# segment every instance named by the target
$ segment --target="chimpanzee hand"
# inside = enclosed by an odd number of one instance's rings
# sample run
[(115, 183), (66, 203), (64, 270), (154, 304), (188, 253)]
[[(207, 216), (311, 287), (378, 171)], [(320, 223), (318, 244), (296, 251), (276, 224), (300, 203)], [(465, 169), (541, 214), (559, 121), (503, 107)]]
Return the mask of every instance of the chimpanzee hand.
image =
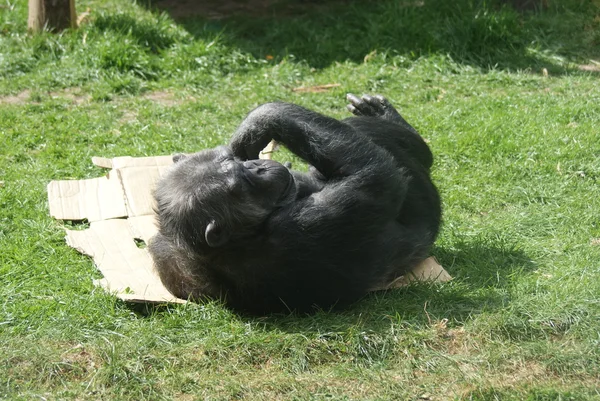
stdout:
[(252, 135), (251, 132), (246, 132), (246, 135), (236, 135), (233, 139), (230, 145), (235, 157), (236, 157), (242, 160), (254, 160), (259, 158), (259, 153), (267, 146), (271, 139), (268, 137), (257, 137)]

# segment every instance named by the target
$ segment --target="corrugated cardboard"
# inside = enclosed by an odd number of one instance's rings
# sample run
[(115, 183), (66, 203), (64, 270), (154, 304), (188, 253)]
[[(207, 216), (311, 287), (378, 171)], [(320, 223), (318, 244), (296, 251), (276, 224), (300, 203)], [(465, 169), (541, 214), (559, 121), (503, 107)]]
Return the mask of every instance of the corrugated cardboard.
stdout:
[(158, 157), (121, 157), (110, 159), (96, 157), (91, 160), (98, 166), (112, 169), (103, 177), (83, 180), (51, 181), (48, 186), (50, 215), (59, 220), (89, 221), (89, 228), (82, 230), (67, 230), (67, 244), (82, 253), (91, 256), (104, 278), (94, 282), (123, 300), (139, 302), (186, 302), (175, 297), (165, 289), (153, 268), (151, 257), (144, 246), (157, 231), (154, 220), (152, 189), (157, 181), (172, 163), (170, 155)]
[(91, 222), (114, 218), (127, 216), (124, 192), (116, 171), (111, 171), (104, 177), (82, 180), (53, 181), (48, 185), (49, 207), (51, 216), (64, 220), (81, 220), (86, 219)]
[(375, 288), (371, 290), (373, 291), (394, 289), (405, 286), (414, 281), (446, 282), (452, 279), (452, 278), (438, 262), (434, 257), (429, 257), (418, 265), (407, 274), (399, 277), (387, 285), (380, 288)]
[[(82, 230), (67, 230), (66, 240), (68, 245), (91, 257), (105, 278), (94, 282), (123, 300), (137, 302), (171, 302), (182, 303), (187, 301), (175, 297), (165, 289), (153, 268), (153, 264), (145, 245), (157, 230), (154, 220), (152, 189), (172, 163), (170, 156), (153, 157), (119, 157), (111, 159), (95, 157), (91, 160), (95, 165), (111, 169), (105, 176), (93, 179), (53, 181), (48, 184), (49, 207), (51, 216), (59, 220), (88, 221), (90, 227)], [(372, 290), (382, 290), (400, 287), (413, 280), (446, 281), (451, 278), (434, 258), (429, 258), (410, 273), (385, 286)], [(260, 157), (269, 158), (273, 149), (273, 144), (270, 145)]]

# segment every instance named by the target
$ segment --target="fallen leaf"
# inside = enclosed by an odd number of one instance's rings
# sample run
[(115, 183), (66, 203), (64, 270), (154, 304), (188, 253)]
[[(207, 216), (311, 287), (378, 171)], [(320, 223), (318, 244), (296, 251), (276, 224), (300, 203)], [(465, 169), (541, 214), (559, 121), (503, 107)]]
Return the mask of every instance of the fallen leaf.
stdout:
[(372, 59), (377, 55), (377, 50), (376, 50), (371, 51), (371, 52), (364, 56), (363, 62), (366, 63), (370, 61)]
[(77, 24), (78, 28), (82, 23), (86, 22), (91, 14), (91, 9), (88, 7), (85, 12), (81, 13), (78, 17), (77, 20)]

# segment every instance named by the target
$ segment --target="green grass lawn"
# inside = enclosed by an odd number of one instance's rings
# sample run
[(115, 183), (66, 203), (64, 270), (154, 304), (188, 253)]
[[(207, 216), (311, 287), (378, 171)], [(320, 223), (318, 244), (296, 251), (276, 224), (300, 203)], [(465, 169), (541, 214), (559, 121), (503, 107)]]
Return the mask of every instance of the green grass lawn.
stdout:
[[(544, 12), (520, 14), (492, 2), (468, 0), (378, 1), (300, 6), (289, 0), (272, 12), (214, 20), (195, 17), (177, 21), (148, 5), (122, 0), (77, 0), (78, 11), (91, 8), (91, 18), (77, 31), (31, 37), (26, 34), (27, 0), (7, 0), (0, 5), (0, 398), (15, 400), (55, 399), (150, 400), (600, 400), (600, 3), (596, 1), (553, 1)], [(94, 287), (91, 279), (100, 277), (91, 260), (65, 245), (63, 225), (48, 216), (46, 185), (52, 179), (75, 179), (100, 176), (104, 171), (91, 165), (90, 156), (139, 156), (191, 152), (225, 143), (245, 114), (258, 104), (276, 99), (294, 102), (335, 117), (346, 117), (344, 94), (383, 93), (428, 140), (436, 158), (433, 175), (443, 197), (444, 224), (433, 253), (455, 279), (443, 285), (421, 284), (368, 297), (347, 311), (306, 316), (239, 317), (217, 304), (166, 306), (150, 309), (126, 304)], [(327, 84), (340, 85), (322, 93), (293, 89)], [(279, 151), (278, 158), (297, 162), (292, 155)]]

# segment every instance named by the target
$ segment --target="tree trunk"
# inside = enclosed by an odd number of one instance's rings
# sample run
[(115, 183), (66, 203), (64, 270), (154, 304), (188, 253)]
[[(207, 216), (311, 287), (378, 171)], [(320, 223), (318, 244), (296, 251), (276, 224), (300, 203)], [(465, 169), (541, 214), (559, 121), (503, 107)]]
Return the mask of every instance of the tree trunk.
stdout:
[(28, 27), (31, 32), (39, 32), (45, 29), (56, 32), (69, 28), (76, 28), (76, 23), (75, 0), (29, 0), (29, 12)]

